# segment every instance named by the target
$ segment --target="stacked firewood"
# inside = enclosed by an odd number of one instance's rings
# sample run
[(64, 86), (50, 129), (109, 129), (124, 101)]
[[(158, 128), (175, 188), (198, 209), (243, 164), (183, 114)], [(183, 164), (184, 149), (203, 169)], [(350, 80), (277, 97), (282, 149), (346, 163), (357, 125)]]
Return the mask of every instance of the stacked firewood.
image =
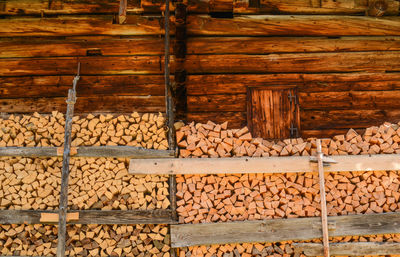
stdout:
[[(198, 157), (202, 158), (217, 157), (246, 156), (258, 157), (300, 155), (304, 156), (315, 155), (316, 149), (316, 138), (302, 139), (303, 138), (288, 139), (277, 141), (265, 140), (261, 138), (253, 138), (247, 127), (240, 129), (227, 129), (228, 123), (216, 124), (210, 121), (205, 124), (191, 122), (193, 123), (182, 127), (176, 132), (177, 143), (180, 148), (180, 157), (185, 158), (190, 157), (194, 158)], [(329, 139), (322, 139), (322, 151), (327, 155), (347, 155), (389, 153), (400, 153), (400, 129), (399, 124), (385, 123), (378, 127), (371, 127), (366, 129), (363, 135), (359, 135), (355, 130), (351, 129), (344, 135), (339, 135)]]
[[(115, 118), (112, 114), (95, 116), (90, 114), (81, 118), (77, 116), (73, 117), (72, 136), (72, 146), (125, 145), (134, 146), (164, 150), (168, 148), (168, 144), (165, 131), (165, 119), (161, 113), (158, 115), (148, 113), (140, 115), (136, 112), (130, 115), (120, 115)], [(30, 115), (17, 116), (11, 115), (6, 119), (0, 119), (0, 147), (11, 146), (61, 146), (64, 142), (64, 134), (65, 118), (62, 113), (55, 111), (50, 115), (41, 115), (37, 113)]]
[[(170, 243), (170, 239), (168, 233), (168, 227), (164, 225), (69, 225), (67, 228), (66, 255), (73, 256), (146, 256), (169, 257)], [(0, 255), (33, 256), (51, 256), (56, 254), (57, 242), (57, 227), (53, 225), (0, 225)]]
[[(236, 257), (254, 257), (277, 256), (289, 257), (294, 256), (295, 250), (292, 244), (294, 241), (284, 241), (286, 242), (268, 243), (253, 243), (232, 244), (188, 247), (180, 249), (179, 253), (179, 257), (194, 256), (205, 256), (209, 257), (213, 256)], [(359, 242), (400, 242), (400, 235), (396, 234), (392, 234), (390, 235), (357, 236), (338, 237), (330, 238), (330, 243)], [(307, 241), (295, 242), (298, 243), (322, 243), (321, 240), (313, 240)], [(302, 254), (299, 256), (306, 256)]]

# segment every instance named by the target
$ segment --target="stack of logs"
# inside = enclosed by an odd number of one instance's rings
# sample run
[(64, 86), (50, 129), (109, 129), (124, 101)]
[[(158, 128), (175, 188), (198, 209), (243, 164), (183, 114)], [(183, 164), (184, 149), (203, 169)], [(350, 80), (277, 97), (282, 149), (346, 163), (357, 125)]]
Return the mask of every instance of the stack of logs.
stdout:
[[(164, 225), (69, 225), (67, 228), (66, 255), (71, 256), (138, 256), (142, 257), (146, 256), (169, 257), (170, 243), (170, 239), (168, 233), (168, 227)], [(33, 256), (47, 256), (56, 254), (57, 242), (57, 226), (53, 225), (4, 225), (0, 227), (0, 255)]]
[[(305, 217), (320, 216), (320, 201), (318, 173), (261, 174), (239, 174), (193, 175), (177, 176), (177, 210), (180, 223), (196, 223)], [(227, 123), (217, 124), (210, 121), (205, 124), (197, 123), (187, 125), (179, 124), (176, 136), (181, 158), (216, 158), (244, 156), (258, 157), (299, 155), (303, 156), (316, 155), (316, 138), (304, 139), (300, 138), (275, 141), (252, 137), (246, 126), (241, 129), (228, 129)], [(367, 172), (343, 172), (326, 174), (326, 192), (328, 215), (340, 215), (391, 212), (400, 210), (400, 173), (396, 171), (371, 171)], [(393, 153), (400, 153), (400, 129), (399, 124), (385, 123), (381, 126), (367, 128), (364, 134), (360, 135), (352, 128), (345, 134), (322, 140), (322, 150), (327, 155), (343, 155)], [(219, 253), (225, 256), (263, 256), (275, 254), (279, 256), (289, 256), (293, 253), (289, 245), (280, 243), (271, 245), (249, 244), (228, 246), (192, 247), (183, 252), (189, 255), (198, 251)], [(384, 235), (389, 239), (398, 241), (398, 237)]]
[[(69, 194), (69, 209), (134, 210), (168, 209), (169, 204), (168, 176), (136, 176), (127, 174), (128, 160), (124, 158), (71, 158), (70, 165)], [(53, 210), (58, 208), (62, 161), (61, 157), (42, 158), (0, 157), (0, 209), (20, 209)], [(83, 226), (75, 225), (68, 228), (69, 239), (67, 249), (70, 256), (162, 256), (169, 256), (169, 238), (167, 227), (162, 225), (107, 226), (95, 225)], [(132, 115), (122, 115), (115, 117), (111, 115), (89, 115), (83, 118), (73, 117), (72, 146), (126, 145), (163, 150), (168, 148), (163, 115), (133, 113)], [(0, 147), (11, 146), (63, 146), (65, 117), (59, 112), (53, 112), (51, 116), (38, 114), (18, 116), (11, 115), (6, 119), (0, 119)], [(0, 255), (33, 255), (42, 256), (55, 254), (57, 233), (56, 226), (30, 225), (0, 225)]]

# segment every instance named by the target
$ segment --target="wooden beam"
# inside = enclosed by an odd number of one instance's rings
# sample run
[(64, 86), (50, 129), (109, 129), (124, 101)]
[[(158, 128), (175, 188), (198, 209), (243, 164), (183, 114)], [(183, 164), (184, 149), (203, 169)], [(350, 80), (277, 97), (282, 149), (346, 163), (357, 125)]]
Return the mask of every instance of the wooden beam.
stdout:
[[(174, 150), (163, 150), (147, 149), (139, 147), (125, 146), (85, 146), (81, 147), (77, 147), (77, 154), (71, 157), (101, 157), (124, 158), (138, 158), (142, 159), (155, 158), (169, 158), (174, 156)], [(0, 157), (9, 156), (34, 157), (56, 157), (60, 155), (57, 152), (58, 147), (0, 147)]]
[[(351, 256), (382, 255), (394, 255), (399, 254), (400, 250), (400, 243), (390, 242), (351, 242), (347, 243), (336, 243), (330, 244), (331, 256)], [(307, 256), (319, 256), (323, 255), (323, 247), (321, 244), (311, 243), (294, 243), (295, 252), (302, 251)]]
[[(170, 210), (117, 210), (103, 211), (105, 210), (71, 210), (68, 212), (79, 213), (79, 219), (75, 220), (67, 221), (68, 224), (177, 224), (172, 218), (172, 214)], [(23, 210), (0, 210), (0, 224), (37, 224), (44, 223), (40, 221), (42, 213), (58, 214), (58, 211)]]
[[(171, 247), (185, 247), (197, 245), (223, 244), (240, 243), (275, 242), (297, 240), (310, 240), (322, 237), (321, 222), (320, 217), (307, 218), (275, 219), (270, 220), (237, 222), (226, 222), (222, 223), (171, 225)], [(328, 217), (328, 222), (330, 226), (330, 236), (334, 237), (341, 236), (356, 236), (382, 234), (389, 234), (400, 233), (400, 213), (386, 213), (382, 214), (371, 214), (338, 216)]]
[[(206, 158), (198, 159), (194, 158), (162, 159), (133, 159), (130, 161), (129, 172), (132, 174), (222, 174), (231, 173), (280, 173), (303, 172), (318, 172), (317, 164), (310, 162), (310, 157), (304, 156), (292, 156), (288, 157), (267, 157), (253, 158), (249, 157), (229, 158)], [(323, 167), (325, 172), (356, 171), (395, 170), (400, 170), (400, 155), (394, 154), (378, 154), (376, 155), (350, 155), (332, 156), (338, 163)]]

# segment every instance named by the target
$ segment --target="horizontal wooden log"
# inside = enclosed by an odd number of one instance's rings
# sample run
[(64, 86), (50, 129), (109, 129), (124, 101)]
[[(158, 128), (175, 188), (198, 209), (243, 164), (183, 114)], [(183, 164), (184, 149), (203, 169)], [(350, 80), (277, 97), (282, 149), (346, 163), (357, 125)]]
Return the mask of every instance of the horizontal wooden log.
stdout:
[(197, 96), (187, 96), (188, 112), (206, 112), (210, 111), (213, 112), (224, 111), (222, 112), (246, 111), (246, 95), (244, 94), (231, 95), (225, 94), (227, 95), (219, 95)]
[[(68, 57), (46, 58), (26, 58), (4, 59), (0, 59), (0, 76), (42, 75), (74, 75), (76, 72), (76, 66), (79, 61), (81, 64), (81, 76), (86, 75), (135, 74), (162, 74), (163, 70), (163, 63), (162, 56), (135, 56), (113, 57), (90, 56), (86, 57)], [(171, 67), (173, 70), (173, 58), (172, 59)]]
[[(131, 15), (127, 16), (129, 23), (122, 25), (113, 23), (113, 16), (102, 16), (98, 15), (94, 16), (84, 15), (86, 16), (60, 16), (56, 18), (8, 18), (0, 19), (0, 37), (31, 36), (71, 36), (94, 35), (116, 35), (120, 36), (139, 35), (164, 35), (162, 21), (163, 17), (159, 16), (145, 17), (147, 16)], [(171, 33), (174, 33), (173, 27)]]
[(309, 52), (338, 52), (361, 51), (396, 51), (400, 50), (400, 38), (396, 37), (345, 37), (335, 38), (313, 37), (289, 37), (285, 38), (279, 37), (198, 37), (194, 38), (189, 38), (187, 42), (187, 54), (257, 54), (280, 53)]
[[(239, 243), (272, 242), (299, 240), (310, 240), (322, 237), (321, 220), (320, 216), (312, 218), (300, 218), (278, 219), (259, 221), (230, 222), (202, 224), (171, 225), (171, 247), (184, 247), (196, 245), (224, 244)], [(397, 222), (400, 217), (400, 213), (385, 213), (383, 214), (369, 214), (340, 216), (328, 217), (328, 223), (330, 228), (329, 235), (333, 237), (344, 236), (357, 236), (379, 234), (385, 234), (400, 233), (400, 224)]]
[[(233, 158), (207, 158), (151, 159), (131, 159), (128, 173), (135, 174), (220, 174), (243, 173), (280, 173), (303, 172), (317, 172), (318, 168), (316, 163), (310, 161), (310, 157), (306, 156), (293, 156), (289, 157)], [(333, 156), (337, 163), (324, 167), (324, 172), (359, 171), (394, 170), (400, 170), (400, 156), (396, 154), (378, 154), (376, 155), (359, 155)]]
[(400, 35), (400, 17), (381, 18), (354, 16), (313, 16), (303, 15), (299, 16), (295, 15), (280, 15), (274, 16), (270, 15), (246, 16), (237, 16), (232, 19), (226, 18), (212, 18), (206, 15), (192, 15), (187, 17), (187, 33), (192, 36), (199, 35), (205, 35), (209, 36), (213, 35), (226, 36), (273, 36), (277, 35), (282, 36), (375, 36), (393, 36)]
[[(174, 156), (174, 151), (170, 150), (161, 150), (147, 149), (139, 147), (125, 146), (83, 146), (79, 147), (76, 147), (76, 153), (70, 157), (98, 157), (121, 158), (137, 158), (141, 159), (146, 158), (169, 158)], [(57, 147), (0, 147), (0, 156), (9, 156), (32, 157), (55, 157), (60, 156), (59, 152)]]
[[(346, 128), (344, 129), (327, 129), (315, 130), (311, 129), (305, 130), (301, 130), (301, 137), (306, 138), (312, 138), (310, 137), (319, 138), (331, 138), (337, 135), (343, 135), (347, 133), (349, 129), (350, 128)], [(364, 132), (364, 128), (360, 128), (362, 129), (355, 129), (355, 130), (357, 133), (361, 134)]]
[[(212, 1), (208, 0), (188, 0), (188, 8), (189, 12), (201, 13), (218, 12), (228, 11), (230, 6), (234, 13), (259, 13), (282, 14), (345, 14), (364, 15), (366, 10), (368, 9), (368, 1), (346, 0), (325, 0), (317, 3), (313, 1), (305, 0), (299, 0), (295, 1), (287, 0), (262, 0), (259, 2), (259, 6), (252, 6), (249, 0), (241, 1), (236, 1), (216, 0)], [(388, 10), (384, 13), (387, 15), (398, 15), (399, 3), (393, 0), (390, 0), (388, 4)]]
[(128, 56), (135, 55), (163, 55), (164, 49), (162, 38), (156, 37), (126, 38), (118, 39), (117, 38), (103, 39), (96, 37), (91, 38), (83, 39), (42, 39), (19, 40), (13, 39), (4, 39), (0, 40), (0, 58), (36, 57), (57, 57), (98, 55), (107, 56), (117, 55), (119, 56), (124, 55)]
[[(188, 95), (228, 94), (245, 94), (248, 87), (276, 85), (296, 85), (301, 92), (316, 92), (335, 91), (358, 90), (397, 90), (400, 78), (400, 73), (338, 73), (316, 74), (281, 74), (226, 74), (188, 75), (186, 83)], [(198, 86), (200, 83), (202, 86)]]
[(356, 52), (334, 53), (306, 53), (284, 54), (256, 55), (188, 55), (185, 63), (185, 67), (188, 73), (192, 74), (207, 73), (280, 73), (291, 72), (296, 73), (331, 72), (382, 71), (398, 71), (400, 63), (400, 51), (388, 51), (384, 52)]
[[(102, 210), (70, 210), (70, 212), (79, 212), (79, 220), (72, 220), (67, 223), (74, 224), (172, 224), (177, 223), (172, 218), (171, 210), (127, 210), (123, 211), (117, 210), (106, 211)], [(42, 213), (58, 213), (58, 211), (48, 211), (26, 210), (0, 210), (0, 224), (37, 224), (41, 223), (40, 218)]]
[[(164, 77), (161, 75), (123, 75), (91, 76), (81, 76), (77, 89), (77, 95), (81, 97), (86, 96), (104, 95), (105, 96), (117, 95), (132, 96), (162, 96), (165, 94), (164, 83)], [(36, 76), (0, 77), (0, 98), (20, 98), (67, 97), (68, 91), (71, 88), (73, 76)]]
[(191, 122), (194, 121), (203, 123), (207, 123), (207, 121), (212, 121), (221, 124), (226, 121), (228, 122), (229, 129), (230, 128), (241, 128), (246, 125), (247, 121), (246, 114), (245, 112), (188, 112), (187, 115), (187, 121)]
[(363, 110), (351, 110), (304, 110), (300, 112), (302, 129), (305, 130), (335, 129), (364, 128), (376, 125), (381, 124), (387, 121), (395, 123), (400, 121), (400, 110), (379, 110), (375, 109)]
[[(329, 244), (330, 254), (333, 256), (351, 256), (382, 255), (397, 255), (400, 251), (400, 243), (390, 242), (349, 242), (347, 243), (333, 243)], [(323, 245), (314, 243), (293, 243), (296, 252), (300, 250), (307, 256), (323, 256)]]
[[(164, 96), (93, 96), (89, 97), (78, 97), (77, 103), (75, 105), (75, 113), (91, 113), (95, 112), (114, 113), (131, 113), (135, 111), (140, 112), (163, 112), (165, 108)], [(48, 113), (55, 111), (65, 112), (66, 106), (65, 97), (57, 97), (53, 98), (30, 98), (8, 99), (0, 99), (0, 112), (11, 113), (31, 113), (35, 112), (44, 113)]]

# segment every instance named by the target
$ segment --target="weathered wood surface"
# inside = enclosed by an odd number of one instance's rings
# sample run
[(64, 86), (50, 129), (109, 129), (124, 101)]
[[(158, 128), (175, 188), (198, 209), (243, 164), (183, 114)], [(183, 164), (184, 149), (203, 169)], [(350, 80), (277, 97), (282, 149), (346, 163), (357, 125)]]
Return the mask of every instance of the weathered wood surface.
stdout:
[[(76, 105), (76, 113), (91, 113), (95, 112), (114, 113), (132, 113), (133, 111), (142, 112), (161, 112), (165, 110), (164, 100), (164, 96), (152, 96), (101, 96), (79, 97), (80, 101)], [(29, 98), (7, 99), (0, 99), (0, 112), (15, 113), (31, 113), (36, 112), (45, 113), (49, 113), (53, 111), (65, 111), (66, 107), (65, 98), (61, 97), (55, 97), (53, 98)]]
[[(0, 37), (29, 36), (69, 36), (92, 35), (116, 35), (120, 36), (137, 35), (162, 35), (163, 33), (162, 16), (153, 16), (149, 17), (136, 15), (128, 15), (126, 24), (122, 25), (118, 24), (113, 24), (113, 16), (89, 15), (83, 16), (60, 16), (56, 18), (8, 18), (0, 19)], [(171, 31), (173, 34), (174, 30)]]
[[(174, 156), (174, 150), (163, 150), (147, 149), (139, 147), (125, 146), (83, 146), (77, 148), (76, 154), (71, 157), (94, 157), (133, 158), (137, 158), (141, 159), (146, 158), (169, 158)], [(33, 157), (55, 157), (59, 156), (57, 152), (58, 148), (56, 147), (0, 147), (0, 156), (10, 156)]]
[[(368, 9), (368, 1), (364, 0), (360, 1), (354, 0), (328, 0), (320, 1), (298, 0), (294, 1), (290, 0), (261, 0), (258, 6), (252, 6), (249, 0), (236, 1), (218, 0), (211, 1), (209, 0), (206, 1), (202, 0), (188, 0), (188, 11), (196, 13), (202, 13), (232, 11), (235, 13), (259, 13), (282, 14), (345, 14), (364, 15), (366, 10)], [(385, 15), (398, 15), (399, 3), (393, 0), (390, 0), (388, 4), (388, 9), (385, 13)]]
[(194, 74), (205, 73), (282, 73), (286, 72), (293, 73), (337, 72), (375, 71), (399, 71), (400, 61), (400, 52), (396, 51), (386, 51), (384, 52), (356, 52), (334, 53), (306, 53), (284, 54), (256, 55), (188, 55), (185, 63), (185, 67), (188, 73)]
[(232, 19), (226, 18), (212, 18), (206, 15), (192, 15), (187, 18), (188, 25), (187, 28), (187, 34), (193, 36), (197, 35), (242, 36), (332, 36), (393, 36), (400, 35), (400, 17), (381, 18), (354, 16), (329, 16), (289, 15), (276, 15), (238, 16)]
[(220, 111), (224, 112), (239, 111), (246, 111), (246, 95), (242, 94), (232, 95), (227, 94), (225, 95), (220, 95), (198, 96), (187, 96), (188, 110), (190, 112), (206, 112), (211, 111), (215, 112)]
[[(132, 174), (214, 174), (247, 173), (279, 173), (302, 172), (319, 172), (316, 163), (311, 163), (309, 156), (292, 156), (290, 157), (271, 157), (249, 158), (203, 158), (155, 159), (133, 159), (130, 161), (129, 172)], [(324, 167), (324, 172), (359, 171), (390, 170), (400, 170), (400, 160), (399, 155), (393, 154), (379, 154), (375, 155), (345, 155), (332, 157), (339, 163)]]
[[(115, 210), (108, 211), (100, 210), (70, 210), (70, 212), (79, 212), (79, 220), (73, 220), (67, 223), (74, 224), (172, 224), (176, 222), (172, 220), (171, 211), (169, 210), (129, 210), (125, 211)], [(0, 210), (0, 224), (40, 224), (40, 218), (42, 213), (57, 213), (57, 211), (48, 211), (26, 210)]]
[[(75, 71), (75, 66), (77, 62), (81, 62), (82, 66), (81, 71), (81, 75), (97, 75), (124, 74), (128, 75), (133, 74), (161, 74), (163, 71), (163, 61), (161, 56), (136, 56), (110, 57), (89, 56), (85, 57), (68, 57), (46, 58), (22, 58), (0, 59), (0, 75), (3, 76), (40, 75), (73, 75)], [(173, 70), (174, 59), (171, 57), (171, 69)]]
[(158, 37), (119, 38), (103, 38), (95, 36), (91, 38), (79, 39), (68, 38), (66, 39), (53, 39), (49, 38), (33, 39), (25, 40), (27, 39), (3, 38), (0, 42), (0, 58), (34, 57), (50, 57), (100, 55), (105, 56), (122, 55), (126, 56), (137, 55), (163, 55), (164, 50), (162, 40)]
[[(77, 90), (79, 96), (93, 96), (98, 95), (109, 96), (113, 95), (136, 96), (164, 96), (163, 76), (159, 75), (109, 75), (103, 76), (99, 76), (85, 76), (81, 77), (79, 88)], [(0, 98), (22, 98), (65, 97), (70, 86), (73, 76), (34, 76), (12, 77), (0, 77)]]
[[(271, 220), (257, 221), (233, 222), (175, 225), (171, 225), (171, 247), (184, 247), (196, 245), (222, 244), (239, 243), (266, 242), (273, 242), (297, 240), (309, 240), (322, 237), (321, 222), (320, 217), (308, 218), (276, 219)], [(400, 213), (386, 213), (382, 214), (369, 214), (328, 217), (328, 222), (333, 229), (330, 230), (330, 236), (359, 236), (363, 235), (400, 233), (400, 224), (398, 221), (400, 217)]]
[(207, 121), (211, 120), (220, 124), (228, 120), (229, 128), (241, 128), (246, 125), (247, 120), (246, 117), (246, 112), (236, 112), (238, 111), (230, 112), (210, 112), (206, 111), (208, 112), (188, 112), (187, 115), (187, 121), (191, 122), (194, 121), (198, 122), (207, 123)]
[[(331, 256), (351, 256), (384, 255), (397, 255), (400, 251), (400, 243), (390, 242), (349, 242), (347, 243), (334, 243), (330, 244), (330, 250)], [(306, 256), (319, 256), (323, 255), (323, 248), (321, 244), (313, 243), (294, 243), (295, 251), (302, 250)]]
[[(188, 95), (196, 95), (235, 94), (246, 93), (247, 87), (252, 86), (254, 87), (282, 85), (294, 85), (298, 87), (300, 92), (326, 92), (330, 91), (365, 90), (395, 90), (399, 88), (400, 73), (368, 73), (336, 73), (314, 74), (289, 74), (285, 73), (275, 74), (218, 74), (196, 75), (188, 75), (186, 83), (188, 92)], [(197, 86), (201, 83), (201, 87)]]
[(336, 38), (314, 37), (228, 37), (190, 37), (187, 42), (187, 54), (258, 54), (281, 53), (308, 52), (339, 52), (362, 51), (396, 51), (400, 50), (400, 37), (344, 37)]

